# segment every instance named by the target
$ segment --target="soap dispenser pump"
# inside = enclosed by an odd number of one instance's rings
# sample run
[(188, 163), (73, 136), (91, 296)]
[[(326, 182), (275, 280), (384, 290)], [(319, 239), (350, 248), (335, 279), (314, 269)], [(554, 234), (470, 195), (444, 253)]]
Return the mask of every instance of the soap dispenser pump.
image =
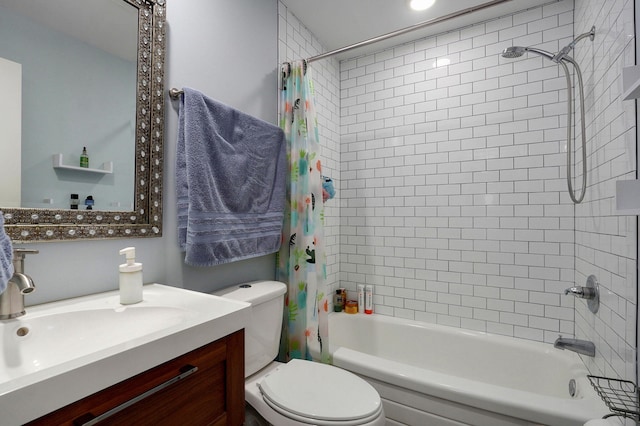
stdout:
[(119, 265), (119, 279), (120, 301), (121, 304), (134, 304), (142, 301), (143, 280), (142, 271), (142, 264), (135, 262), (135, 247), (128, 247), (119, 251), (120, 255), (125, 255), (126, 259), (126, 263)]

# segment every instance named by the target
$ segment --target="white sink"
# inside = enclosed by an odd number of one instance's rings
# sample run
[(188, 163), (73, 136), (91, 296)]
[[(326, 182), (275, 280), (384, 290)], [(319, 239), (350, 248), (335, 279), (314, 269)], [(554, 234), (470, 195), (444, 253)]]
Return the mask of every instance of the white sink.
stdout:
[(145, 336), (149, 334), (180, 323), (194, 315), (187, 310), (169, 307), (136, 306), (127, 308), (93, 309), (48, 314), (37, 316), (29, 316), (5, 323), (0, 323), (3, 350), (0, 354), (0, 387), (14, 379), (67, 362), (72, 359), (81, 357), (127, 341), (131, 341)]
[[(248, 322), (249, 304), (168, 286), (154, 284), (144, 286), (144, 302), (132, 305), (120, 305), (118, 291), (104, 293), (35, 306), (28, 307), (26, 316), (0, 322), (0, 410), (3, 414), (3, 424), (21, 424), (199, 347), (245, 327)], [(42, 398), (33, 399), (38, 393)], [(8, 419), (4, 413), (11, 413)]]

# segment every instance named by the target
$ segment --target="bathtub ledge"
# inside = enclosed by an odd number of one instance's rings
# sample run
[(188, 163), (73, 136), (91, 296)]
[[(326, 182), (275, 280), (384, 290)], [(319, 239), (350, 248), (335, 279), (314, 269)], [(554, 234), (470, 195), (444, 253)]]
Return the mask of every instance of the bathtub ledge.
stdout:
[[(589, 384), (586, 377), (578, 381), (579, 397), (561, 399), (475, 381), (407, 365), (346, 348), (340, 347), (333, 352), (333, 364), (358, 374), (418, 392), (453, 401), (465, 405), (497, 413), (507, 413), (514, 417), (531, 420), (545, 424), (581, 424), (590, 419), (601, 417), (609, 412)], [(427, 379), (421, 381), (419, 377)]]

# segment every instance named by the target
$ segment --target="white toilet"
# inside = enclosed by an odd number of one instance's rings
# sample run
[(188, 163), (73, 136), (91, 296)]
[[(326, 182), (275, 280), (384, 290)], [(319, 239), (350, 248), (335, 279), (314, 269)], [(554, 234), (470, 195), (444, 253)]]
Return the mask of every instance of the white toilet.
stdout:
[(311, 425), (334, 426), (381, 426), (385, 424), (385, 418), (380, 398), (376, 390), (368, 383), (354, 374), (336, 367), (316, 362), (295, 359), (285, 364), (274, 361), (278, 353), (286, 288), (284, 283), (273, 281), (257, 281), (223, 289), (213, 294), (219, 296), (252, 303), (252, 321), (245, 330), (245, 401), (268, 422), (276, 426)]

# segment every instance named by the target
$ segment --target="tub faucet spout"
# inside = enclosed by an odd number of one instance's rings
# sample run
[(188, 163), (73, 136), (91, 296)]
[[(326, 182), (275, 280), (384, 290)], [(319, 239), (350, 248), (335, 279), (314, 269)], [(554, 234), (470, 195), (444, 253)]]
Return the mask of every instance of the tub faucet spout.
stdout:
[(566, 349), (585, 355), (592, 357), (595, 357), (595, 347), (594, 343), (589, 341), (576, 339), (566, 338), (559, 336), (554, 343), (554, 348), (562, 349), (562, 350)]

